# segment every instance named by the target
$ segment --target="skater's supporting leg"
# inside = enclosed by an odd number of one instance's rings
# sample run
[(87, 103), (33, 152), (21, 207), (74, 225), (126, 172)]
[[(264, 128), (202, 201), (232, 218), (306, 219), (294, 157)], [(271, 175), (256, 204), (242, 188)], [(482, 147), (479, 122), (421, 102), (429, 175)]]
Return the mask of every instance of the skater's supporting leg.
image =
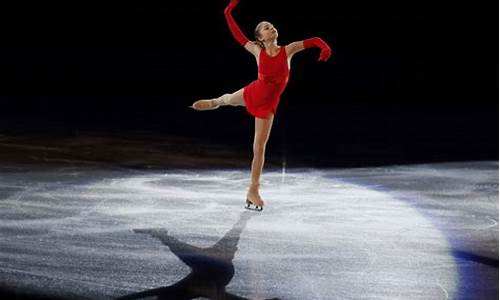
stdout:
[(243, 98), (243, 88), (231, 94), (225, 94), (217, 98), (206, 100), (199, 100), (194, 103), (191, 107), (196, 110), (211, 110), (216, 109), (220, 106), (230, 105), (233, 106), (245, 106)]
[(247, 198), (256, 205), (263, 206), (264, 204), (259, 194), (259, 186), (260, 178), (265, 160), (265, 151), (267, 142), (269, 138), (274, 118), (274, 114), (270, 114), (268, 118), (264, 119), (259, 118), (255, 118), (255, 132), (253, 148), (253, 158), (251, 168), (251, 182), (249, 190), (247, 194)]

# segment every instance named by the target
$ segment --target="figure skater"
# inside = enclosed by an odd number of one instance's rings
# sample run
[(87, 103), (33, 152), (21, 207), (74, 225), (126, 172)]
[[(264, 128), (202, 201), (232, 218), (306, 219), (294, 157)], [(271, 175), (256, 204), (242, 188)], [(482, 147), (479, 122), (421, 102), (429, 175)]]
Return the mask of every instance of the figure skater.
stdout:
[(265, 159), (265, 150), (280, 97), (286, 86), (289, 78), (290, 63), (293, 55), (307, 48), (316, 47), (321, 49), (318, 61), (327, 61), (331, 55), (331, 48), (319, 36), (293, 42), (285, 46), (279, 46), (277, 42), (278, 32), (271, 22), (261, 21), (255, 28), (255, 41), (250, 41), (242, 32), (232, 16), (232, 11), (237, 5), (240, 0), (231, 0), (224, 11), (225, 18), (232, 34), (238, 43), (255, 56), (258, 68), (258, 78), (243, 88), (233, 93), (227, 93), (217, 98), (205, 100), (199, 100), (193, 103), (192, 108), (200, 111), (213, 110), (225, 105), (238, 106), (245, 106), (248, 113), (255, 118), (255, 131), (253, 147), (253, 158), (251, 166), (251, 182), (247, 194), (247, 208), (262, 210), (264, 203), (259, 193), (260, 179)]

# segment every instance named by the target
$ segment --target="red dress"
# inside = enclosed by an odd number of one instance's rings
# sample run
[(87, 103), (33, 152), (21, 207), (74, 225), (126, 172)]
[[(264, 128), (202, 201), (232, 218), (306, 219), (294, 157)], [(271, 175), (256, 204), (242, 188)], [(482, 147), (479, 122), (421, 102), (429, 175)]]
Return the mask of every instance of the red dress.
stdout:
[(284, 90), (287, 84), (289, 76), (289, 71), (288, 60), (285, 47), (280, 47), (279, 53), (275, 56), (271, 56), (266, 53), (265, 49), (262, 49), (259, 54), (258, 73), (258, 79), (244, 87), (243, 96), (247, 111), (254, 117), (263, 118), (267, 118), (271, 112), (276, 114), (276, 110), (280, 100), (280, 96)]

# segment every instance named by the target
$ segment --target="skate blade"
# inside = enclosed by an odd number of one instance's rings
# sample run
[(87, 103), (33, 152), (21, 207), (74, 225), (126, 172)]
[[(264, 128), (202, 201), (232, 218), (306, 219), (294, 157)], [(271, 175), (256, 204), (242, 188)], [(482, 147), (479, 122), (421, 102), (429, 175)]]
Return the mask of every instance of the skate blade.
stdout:
[(249, 210), (258, 211), (262, 211), (263, 209), (263, 207), (262, 206), (258, 206), (254, 204), (250, 201), (247, 198), (246, 203), (246, 204), (245, 208)]
[(197, 111), (202, 111), (205, 109), (200, 109), (195, 107), (192, 105), (187, 107)]

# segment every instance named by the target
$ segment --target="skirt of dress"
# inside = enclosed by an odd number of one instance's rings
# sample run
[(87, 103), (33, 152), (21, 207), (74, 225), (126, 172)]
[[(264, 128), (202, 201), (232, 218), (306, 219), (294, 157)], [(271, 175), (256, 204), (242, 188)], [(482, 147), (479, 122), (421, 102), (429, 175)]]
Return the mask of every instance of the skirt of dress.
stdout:
[(243, 96), (245, 104), (247, 110), (252, 116), (264, 119), (269, 117), (270, 113), (276, 114), (276, 111), (280, 100), (280, 96), (283, 89), (282, 86), (262, 80), (257, 79), (244, 87)]

